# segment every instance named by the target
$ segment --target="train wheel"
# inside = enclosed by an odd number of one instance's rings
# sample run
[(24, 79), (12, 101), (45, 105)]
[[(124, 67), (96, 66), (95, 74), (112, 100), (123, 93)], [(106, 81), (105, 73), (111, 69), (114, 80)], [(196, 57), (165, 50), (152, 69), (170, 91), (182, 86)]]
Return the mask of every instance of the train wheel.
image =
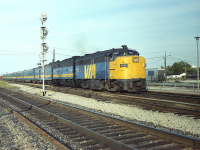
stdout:
[(113, 85), (111, 85), (108, 83), (106, 83), (106, 87), (107, 91), (117, 91), (118, 89), (118, 85), (117, 85), (113, 83), (110, 83)]

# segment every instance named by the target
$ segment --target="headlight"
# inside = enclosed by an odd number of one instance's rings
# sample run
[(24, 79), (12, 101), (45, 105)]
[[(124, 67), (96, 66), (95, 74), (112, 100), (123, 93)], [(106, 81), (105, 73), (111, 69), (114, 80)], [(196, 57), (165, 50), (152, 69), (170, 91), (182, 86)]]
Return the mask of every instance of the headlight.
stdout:
[(139, 57), (133, 57), (133, 61), (134, 63), (138, 63), (139, 61)]

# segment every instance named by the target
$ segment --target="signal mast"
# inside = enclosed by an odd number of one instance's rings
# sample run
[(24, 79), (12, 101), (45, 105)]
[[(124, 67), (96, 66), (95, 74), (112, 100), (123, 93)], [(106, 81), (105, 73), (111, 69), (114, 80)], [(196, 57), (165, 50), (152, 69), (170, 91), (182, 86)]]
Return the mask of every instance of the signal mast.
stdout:
[(42, 14), (41, 12), (40, 19), (42, 22), (42, 26), (40, 30), (42, 36), (39, 37), (42, 39), (41, 49), (42, 51), (42, 68), (43, 72), (42, 70), (43, 74), (43, 96), (44, 96), (46, 95), (44, 82), (45, 76), (45, 75), (44, 61), (46, 61), (44, 58), (45, 53), (47, 53), (49, 48), (47, 44), (47, 43), (44, 42), (44, 38), (45, 40), (48, 33), (48, 29), (44, 26), (44, 24), (46, 21), (48, 17), (47, 13), (43, 12)]

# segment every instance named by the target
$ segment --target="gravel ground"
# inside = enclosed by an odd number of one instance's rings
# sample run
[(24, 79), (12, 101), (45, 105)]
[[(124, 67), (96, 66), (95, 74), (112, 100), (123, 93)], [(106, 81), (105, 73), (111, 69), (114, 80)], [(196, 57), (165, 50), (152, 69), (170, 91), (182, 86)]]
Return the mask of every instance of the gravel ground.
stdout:
[(191, 93), (195, 95), (200, 95), (200, 93), (197, 92), (197, 89), (195, 89), (188, 87), (177, 87), (163, 86), (148, 86), (148, 91), (154, 91), (154, 90), (162, 92), (167, 92), (165, 91), (175, 93), (181, 93), (186, 94), (189, 93), (187, 94)]
[[(163, 129), (181, 134), (182, 134), (197, 138), (200, 138), (200, 120), (191, 118), (192, 117), (179, 116), (172, 113), (165, 113), (154, 111), (148, 110), (144, 110), (136, 106), (118, 104), (107, 102), (98, 101), (94, 99), (77, 96), (48, 90), (49, 94), (49, 96), (45, 96), (51, 99), (68, 103), (72, 105), (102, 113), (110, 115), (127, 120), (136, 122), (151, 126), (158, 128)], [(20, 90), (39, 95), (40, 92), (42, 92), (42, 89), (16, 84), (12, 84), (12, 85), (20, 87)]]
[[(29, 126), (23, 122), (14, 115), (6, 110), (5, 108), (0, 105), (0, 149), (5, 150), (19, 150), (17, 149), (24, 150), (36, 150), (40, 149), (47, 150), (55, 150), (56, 148), (54, 145), (48, 142), (42, 137), (36, 133), (36, 132), (29, 128)], [(2, 101), (1, 97), (0, 100)]]
[[(17, 118), (14, 115), (10, 114), (11, 115), (15, 118), (16, 118), (17, 122), (21, 122), (18, 128), (16, 128), (18, 125), (15, 124), (17, 123), (13, 123), (13, 126), (15, 126), (15, 133), (22, 135), (23, 136), (19, 138), (21, 139), (25, 137), (26, 137), (26, 132), (30, 133), (28, 134), (30, 135), (26, 138), (30, 140), (26, 140), (21, 144), (21, 141), (16, 139), (14, 142), (17, 144), (12, 147), (9, 147), (9, 145), (12, 145), (12, 139), (13, 135), (9, 135), (8, 138), (9, 139), (1, 139), (1, 133), (0, 135), (0, 149), (4, 149), (4, 148), (1, 148), (2, 145), (1, 144), (7, 143), (8, 146), (5, 146), (5, 149), (5, 150), (9, 149), (18, 150), (18, 149), (23, 150), (41, 150), (39, 149), (46, 150), (57, 150), (57, 148), (53, 145), (41, 137), (41, 138), (37, 136), (39, 135), (30, 129), (29, 130), (24, 132), (22, 129), (25, 128), (22, 126), (27, 126), (27, 128), (29, 128), (28, 125), (27, 125), (22, 122)], [(82, 146), (78, 143), (72, 141), (71, 138), (69, 138), (48, 125), (47, 125), (43, 122), (44, 121), (36, 118), (36, 117), (25, 111), (23, 112), (21, 112), (24, 116), (28, 118), (32, 121), (51, 135), (62, 143), (64, 144), (70, 149), (75, 150), (73, 149), (81, 150), (82, 148)], [(0, 98), (0, 102), (1, 101), (5, 104), (10, 106), (10, 107), (15, 109), (16, 111), (20, 111), (20, 108), (16, 107), (16, 106), (11, 104), (7, 101)], [(0, 125), (0, 131), (1, 129), (1, 123)], [(25, 143), (27, 145), (22, 145)], [(6, 111), (4, 107), (3, 109)], [(12, 128), (11, 128), (12, 130), (14, 129)], [(1, 111), (1, 106), (0, 109)], [(10, 127), (10, 122), (9, 125)]]

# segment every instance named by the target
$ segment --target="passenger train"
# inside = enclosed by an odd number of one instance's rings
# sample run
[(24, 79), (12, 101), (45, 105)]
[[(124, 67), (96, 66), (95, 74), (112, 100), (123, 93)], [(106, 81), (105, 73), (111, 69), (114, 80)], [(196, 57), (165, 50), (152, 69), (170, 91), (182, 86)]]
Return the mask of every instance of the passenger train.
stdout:
[[(144, 57), (139, 56), (139, 54), (136, 50), (128, 49), (127, 45), (122, 45), (122, 48), (115, 48), (103, 51), (98, 51), (94, 53), (90, 54), (86, 54), (83, 56), (75, 56), (71, 58), (60, 61), (50, 63), (45, 66), (45, 84), (64, 86), (78, 87), (87, 88), (98, 90), (119, 91), (135, 92), (138, 91), (146, 91), (146, 79), (145, 68), (146, 66)], [(20, 82), (42, 83), (43, 77), (42, 66), (35, 68), (27, 70), (6, 74), (2, 75), (4, 80), (10, 80)]]

